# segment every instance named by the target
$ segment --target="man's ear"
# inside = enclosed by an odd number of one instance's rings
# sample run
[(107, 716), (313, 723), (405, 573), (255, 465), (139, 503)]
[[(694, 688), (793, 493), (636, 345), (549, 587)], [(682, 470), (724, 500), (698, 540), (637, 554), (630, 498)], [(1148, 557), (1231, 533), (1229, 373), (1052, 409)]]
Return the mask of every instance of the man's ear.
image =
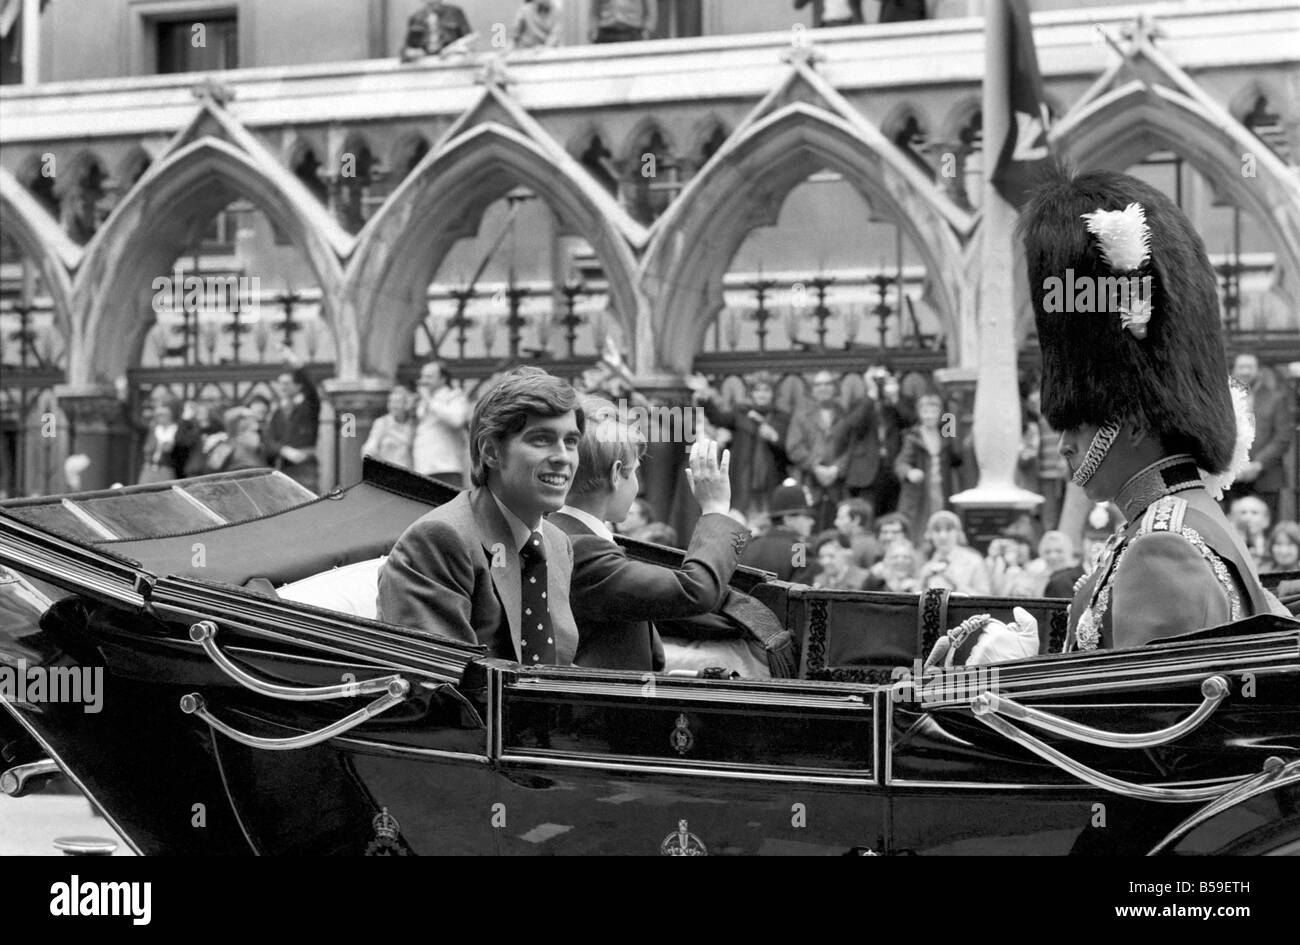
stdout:
[(623, 460), (615, 460), (610, 470), (608, 477), (608, 485), (611, 492), (616, 490), (622, 476), (623, 464)]
[(502, 443), (498, 439), (492, 438), (488, 438), (483, 442), (481, 450), (483, 463), (486, 467), (491, 468), (500, 469), (503, 449)]

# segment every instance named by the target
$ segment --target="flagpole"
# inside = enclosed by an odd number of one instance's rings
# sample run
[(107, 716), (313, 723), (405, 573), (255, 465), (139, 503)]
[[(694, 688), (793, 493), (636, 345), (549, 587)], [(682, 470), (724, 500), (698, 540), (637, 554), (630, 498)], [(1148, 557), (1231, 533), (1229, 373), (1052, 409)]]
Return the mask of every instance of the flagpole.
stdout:
[(21, 22), (22, 26), (21, 42), (22, 56), (22, 85), (34, 88), (40, 81), (39, 65), (40, 61), (40, 35), (39, 24), (41, 0), (22, 0)]
[(981, 213), (982, 264), (978, 302), (978, 352), (974, 415), (974, 445), (979, 471), (978, 486), (952, 497), (952, 505), (964, 510), (980, 509), (982, 514), (967, 516), (968, 531), (979, 531), (977, 518), (991, 527), (994, 519), (1005, 518), (1008, 523), (1020, 512), (1033, 510), (1043, 499), (1015, 485), (1015, 474), (1021, 442), (1021, 406), (1019, 397), (1013, 280), (1024, 276), (1014, 271), (1013, 234), (1017, 214), (993, 183), (998, 157), (1012, 125), (1010, 11), (1006, 0), (984, 0), (985, 56), (982, 113), (983, 149), (983, 187)]

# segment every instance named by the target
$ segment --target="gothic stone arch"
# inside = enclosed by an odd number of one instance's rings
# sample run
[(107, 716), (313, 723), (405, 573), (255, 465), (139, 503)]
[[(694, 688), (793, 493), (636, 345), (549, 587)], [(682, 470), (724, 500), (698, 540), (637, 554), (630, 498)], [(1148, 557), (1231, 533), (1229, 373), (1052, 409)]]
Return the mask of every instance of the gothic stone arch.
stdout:
[(634, 283), (635, 261), (631, 246), (608, 212), (613, 199), (593, 180), (560, 161), (518, 132), (490, 121), (477, 126), (431, 151), (359, 234), (359, 246), (347, 269), (347, 299), (355, 307), (364, 338), (363, 365), (366, 374), (391, 378), (407, 350), (411, 335), (424, 311), (424, 296), (443, 259), (458, 239), (475, 236), (486, 208), (520, 183), (537, 192), (567, 226), (587, 237), (604, 265), (617, 318), (630, 344), (634, 344), (636, 324), (644, 305)]
[(960, 325), (969, 323), (960, 310), (969, 301), (963, 287), (960, 244), (956, 233), (940, 208), (936, 192), (906, 158), (882, 138), (870, 138), (843, 119), (804, 103), (793, 103), (734, 136), (692, 181), (656, 225), (643, 267), (642, 286), (651, 301), (652, 326), (660, 368), (687, 373), (708, 328), (723, 305), (722, 281), (727, 267), (751, 229), (775, 223), (784, 197), (797, 185), (822, 167), (839, 171), (871, 204), (892, 215), (920, 252), (934, 285), (934, 300), (948, 331), (950, 357), (955, 359)]
[(110, 383), (137, 362), (142, 344), (154, 321), (151, 305), (153, 279), (169, 274), (178, 249), (200, 224), (240, 194), (259, 206), (302, 250), (322, 290), (322, 312), (334, 336), (340, 364), (356, 359), (356, 330), (339, 322), (337, 294), (341, 276), (337, 257), (325, 237), (319, 213), (303, 206), (308, 195), (288, 193), (251, 157), (231, 144), (207, 137), (183, 147), (152, 167), (115, 209), (86, 248), (86, 257), (73, 285), (77, 313), (69, 360), (69, 384)]

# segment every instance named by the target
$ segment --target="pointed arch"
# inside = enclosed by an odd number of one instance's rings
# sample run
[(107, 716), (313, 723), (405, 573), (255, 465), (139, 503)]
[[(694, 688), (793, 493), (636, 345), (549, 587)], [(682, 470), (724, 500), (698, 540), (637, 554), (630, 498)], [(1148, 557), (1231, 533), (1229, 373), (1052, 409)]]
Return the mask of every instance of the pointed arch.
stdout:
[(0, 166), (0, 217), (4, 222), (4, 230), (36, 265), (52, 301), (54, 325), (67, 345), (72, 329), (72, 282), (70, 273), (81, 261), (83, 250), (65, 234), (57, 222), (10, 171)]
[(641, 157), (640, 143), (657, 132), (669, 154), (676, 158), (681, 158), (679, 143), (656, 115), (647, 115), (638, 121), (624, 139), (620, 147), (614, 151), (614, 159), (628, 167), (639, 166)]
[[(807, 177), (824, 168), (834, 169), (855, 186), (870, 204), (896, 219), (925, 261), (933, 283), (936, 303), (949, 335), (956, 342), (965, 323), (961, 306), (971, 304), (963, 288), (961, 247), (956, 228), (966, 219), (915, 166), (877, 131), (867, 126), (856, 126), (824, 110), (795, 101), (733, 136), (686, 188), (655, 226), (642, 271), (642, 289), (652, 301), (652, 323), (660, 365), (669, 370), (687, 372), (708, 328), (723, 305), (723, 275), (747, 235), (754, 228), (775, 223), (785, 196)], [(958, 343), (949, 344), (950, 357), (957, 355)]]
[[(1101, 96), (1053, 127), (1051, 134), (1061, 153), (1082, 169), (1102, 168), (1122, 171), (1157, 149), (1168, 148), (1191, 162), (1223, 198), (1250, 212), (1272, 239), (1285, 277), (1279, 281), (1294, 305), (1298, 302), (1294, 281), (1300, 277), (1300, 185), (1276, 155), (1264, 148), (1250, 131), (1226, 114), (1212, 114), (1200, 103), (1176, 91), (1135, 81)], [(1254, 176), (1243, 176), (1243, 155), (1252, 157)]]
[(74, 295), (81, 322), (74, 325), (73, 340), (83, 353), (69, 358), (73, 368), (96, 376), (68, 378), (71, 384), (111, 382), (136, 363), (143, 342), (154, 321), (151, 305), (153, 279), (169, 274), (178, 250), (196, 227), (239, 195), (253, 202), (300, 247), (320, 286), (322, 312), (334, 335), (340, 371), (355, 361), (358, 345), (355, 327), (340, 322), (337, 295), (341, 279), (340, 267), (328, 239), (331, 220), (303, 189), (268, 173), (253, 157), (224, 141), (207, 137), (184, 146), (150, 168), (114, 210), (86, 248), (83, 264), (74, 283)]
[(645, 235), (610, 195), (569, 156), (548, 151), (517, 131), (488, 121), (441, 144), (409, 175), (359, 235), (358, 247), (347, 268), (345, 297), (354, 305), (364, 344), (362, 363), (368, 373), (392, 377), (409, 344), (410, 337), (425, 309), (425, 295), (442, 262), (457, 240), (475, 235), (486, 208), (521, 183), (537, 193), (565, 223), (588, 240), (603, 263), (616, 316), (635, 351), (635, 329), (645, 305), (636, 288), (633, 246)]

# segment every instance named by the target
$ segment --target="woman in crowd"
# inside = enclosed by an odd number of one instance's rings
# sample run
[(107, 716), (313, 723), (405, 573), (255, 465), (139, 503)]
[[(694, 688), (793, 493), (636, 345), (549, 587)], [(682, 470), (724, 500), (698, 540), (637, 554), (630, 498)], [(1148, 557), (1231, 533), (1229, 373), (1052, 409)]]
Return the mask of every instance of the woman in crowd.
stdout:
[(148, 433), (143, 450), (143, 463), (138, 482), (142, 484), (170, 481), (177, 478), (172, 458), (178, 429), (173, 401), (159, 401), (154, 405)]
[(1278, 522), (1271, 532), (1268, 543), (1268, 555), (1261, 570), (1265, 573), (1285, 571), (1300, 571), (1300, 524), (1289, 521)]
[(882, 559), (873, 570), (872, 578), (866, 585), (865, 589), (887, 591), (897, 593), (920, 593), (921, 587), (918, 572), (920, 561), (918, 553), (910, 541), (900, 539), (892, 542), (885, 548)]
[(260, 423), (254, 411), (245, 407), (236, 407), (228, 410), (223, 414), (224, 431), (208, 451), (208, 471), (215, 472), (265, 467), (264, 449), (260, 433)]
[(1048, 578), (1047, 564), (1041, 559), (1031, 560), (1031, 541), (1028, 535), (1018, 534), (995, 540), (990, 545), (988, 561), (992, 591), (995, 596), (1026, 598), (1041, 598)]
[[(187, 436), (188, 448), (182, 474), (185, 478), (207, 474), (213, 470), (210, 460), (212, 450), (226, 438), (224, 425), (222, 419), (224, 411), (207, 401), (198, 401), (193, 404)], [(185, 425), (184, 418), (182, 424), (183, 429)], [(178, 434), (178, 444), (181, 438)]]
[(937, 395), (925, 394), (917, 401), (918, 423), (905, 434), (894, 471), (902, 485), (898, 509), (914, 521), (926, 520), (935, 512), (945, 509), (952, 484), (952, 471), (962, 463), (954, 438), (944, 436), (939, 426), (943, 403)]
[(958, 593), (985, 596), (991, 594), (991, 583), (985, 560), (979, 553), (968, 547), (958, 516), (950, 511), (938, 511), (930, 516), (925, 533), (926, 544), (931, 550), (931, 556), (921, 570), (923, 588), (946, 587)]
[(376, 420), (362, 449), (363, 456), (371, 456), (386, 462), (406, 468), (412, 468), (412, 446), (415, 426), (413, 412), (414, 394), (403, 385), (397, 385), (390, 392), (387, 403), (387, 413)]

